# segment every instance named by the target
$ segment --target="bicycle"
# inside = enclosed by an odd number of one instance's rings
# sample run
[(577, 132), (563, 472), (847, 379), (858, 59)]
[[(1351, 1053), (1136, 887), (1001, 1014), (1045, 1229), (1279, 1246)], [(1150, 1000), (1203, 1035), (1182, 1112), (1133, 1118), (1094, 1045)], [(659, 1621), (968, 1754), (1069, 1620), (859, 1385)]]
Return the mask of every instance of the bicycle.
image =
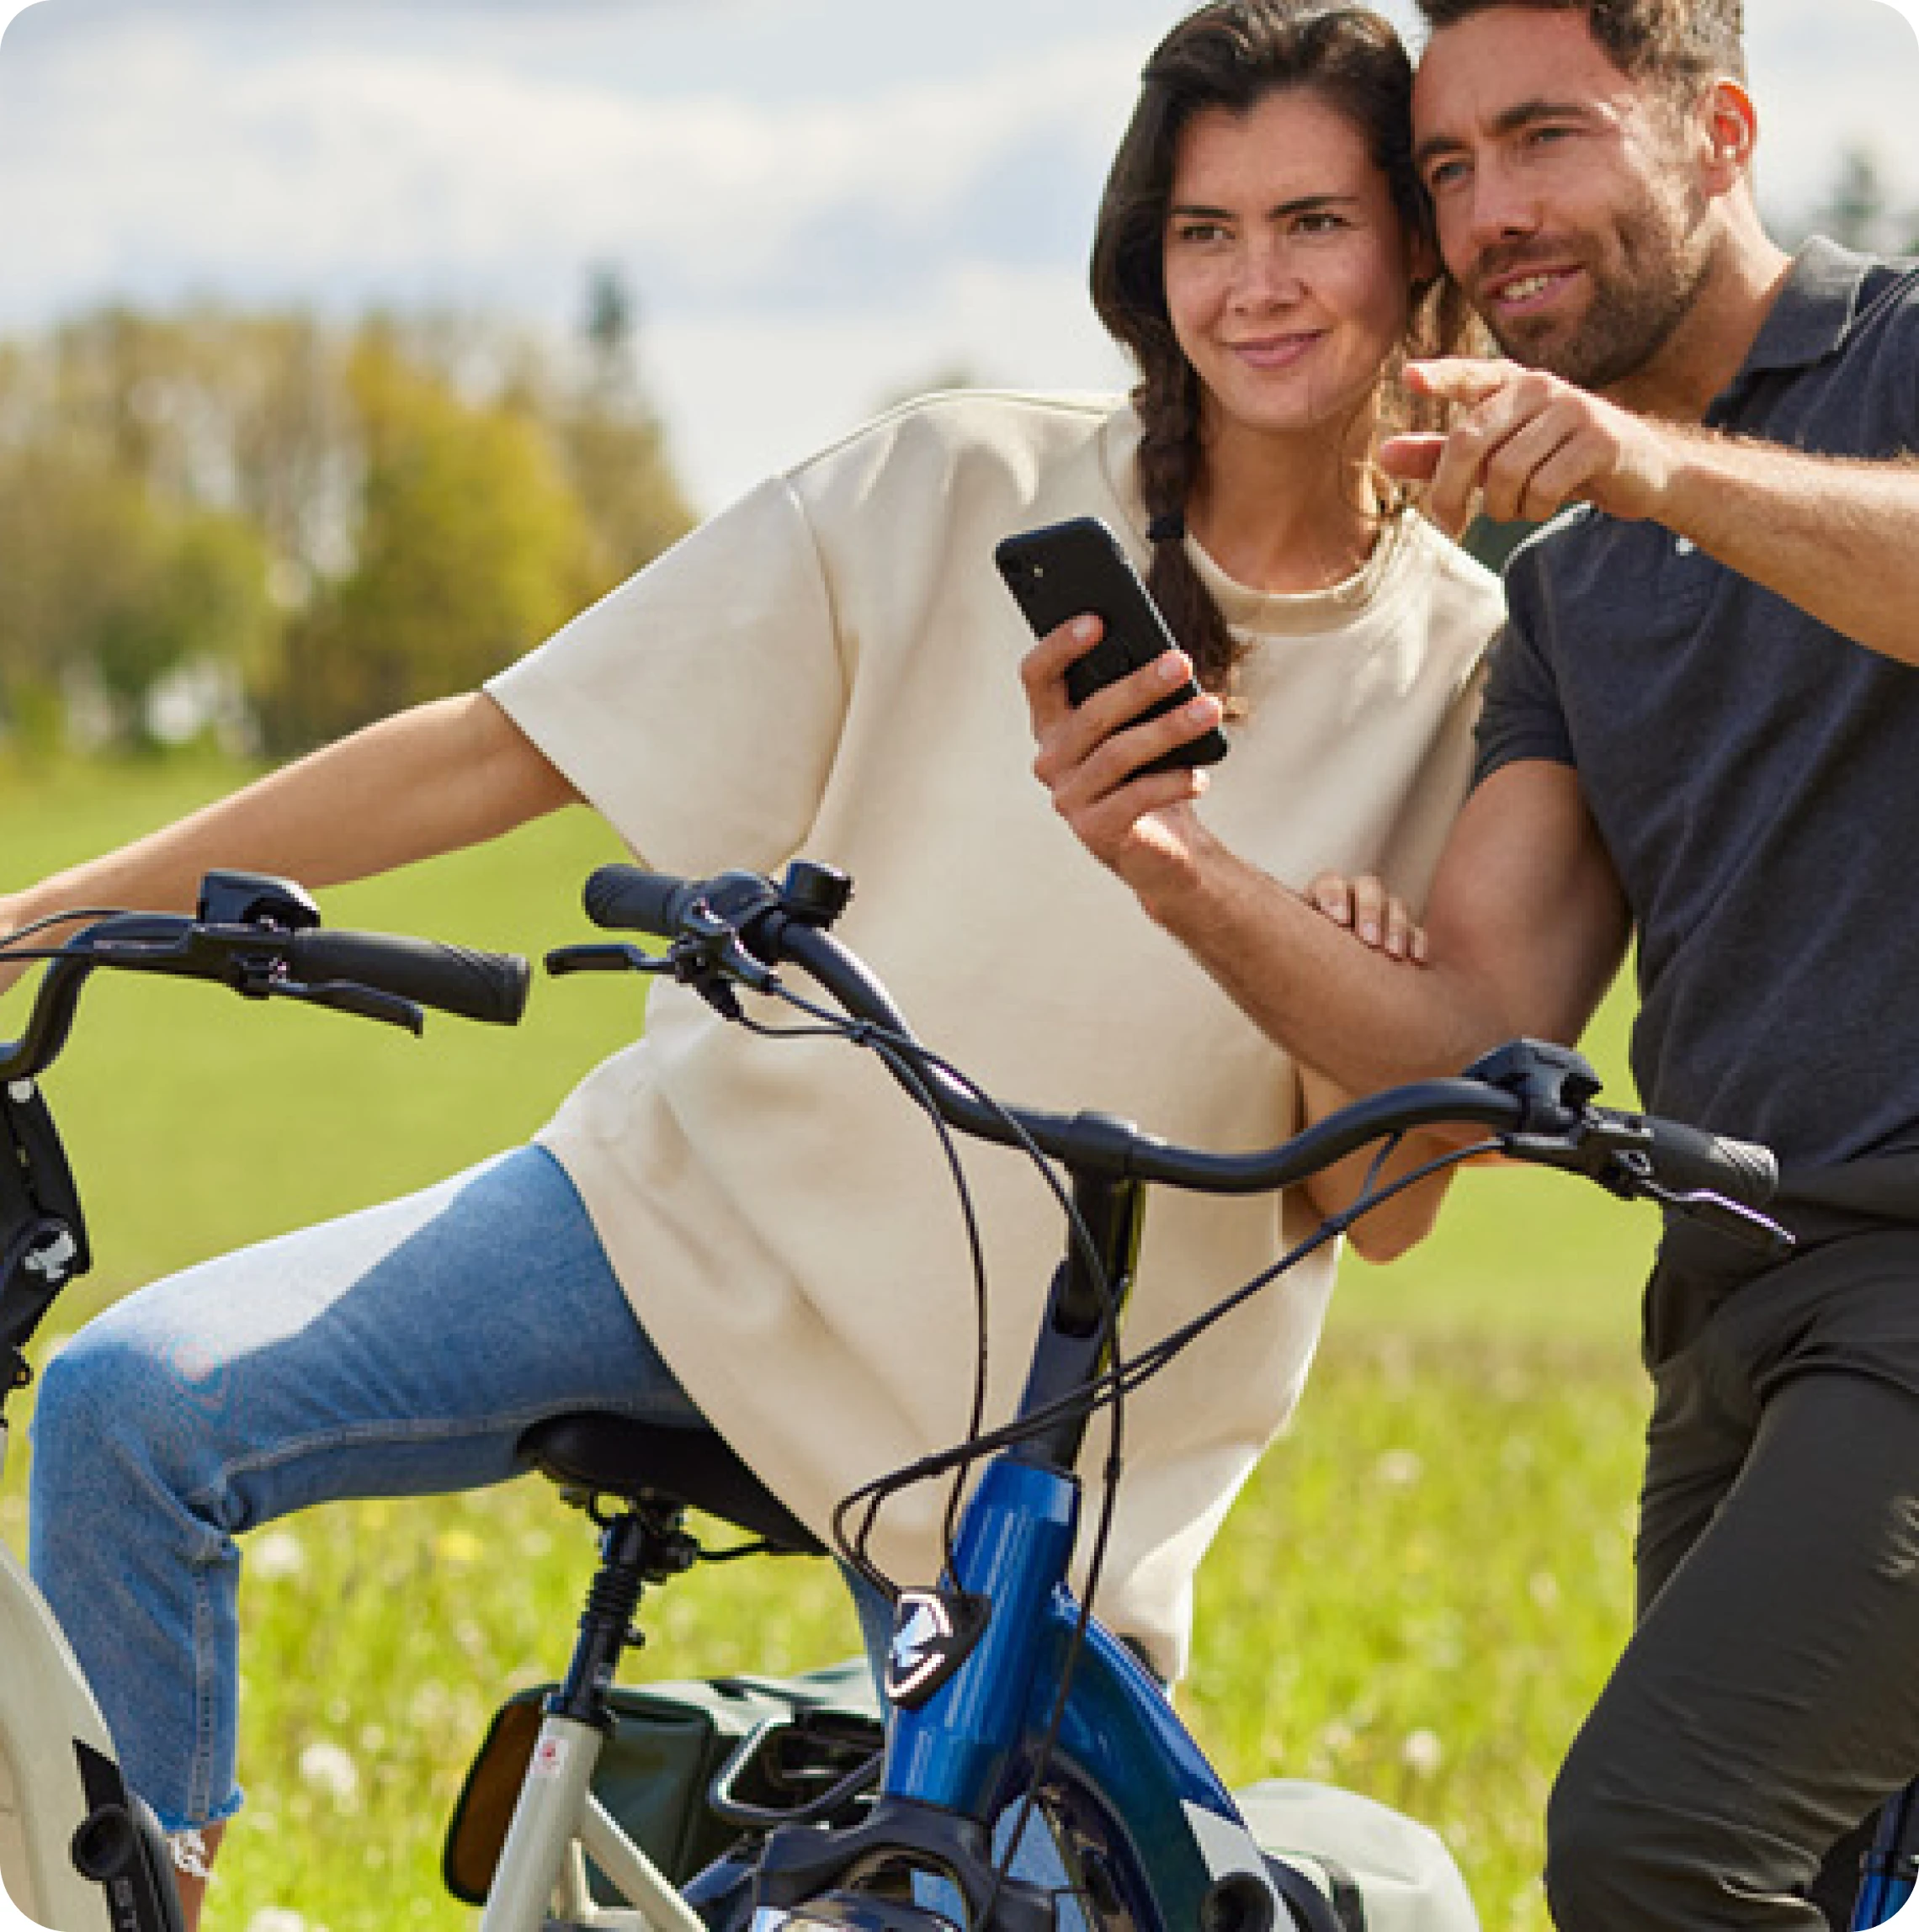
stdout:
[[(770, 1830), (720, 1879), (688, 1888), (699, 1916), (663, 1919), (678, 1932), (742, 1922), (743, 1897), (755, 1932), (781, 1925), (864, 1932), (932, 1932), (954, 1921), (1026, 1932), (1054, 1924), (1052, 1899), (1012, 1875), (992, 1828), (1009, 1810), (1045, 1816), (1082, 1912), (1096, 1926), (1268, 1932), (1282, 1923), (1340, 1932), (1339, 1903), (1261, 1844), (1144, 1667), (1076, 1601), (1066, 1581), (1079, 1529), (1078, 1455), (1089, 1420), (1191, 1338), (1191, 1331), (1128, 1363), (1118, 1355), (1119, 1322), (1151, 1184), (1215, 1192), (1269, 1192), (1295, 1185), (1360, 1147), (1430, 1125), (1479, 1125), (1491, 1136), (1442, 1155), (1438, 1165), (1486, 1149), (1582, 1176), (1625, 1197), (1648, 1197), (1768, 1246), (1789, 1239), (1758, 1213), (1774, 1181), (1770, 1154), (1672, 1123), (1596, 1107), (1597, 1078), (1576, 1053), (1518, 1042), (1457, 1080), (1419, 1083), (1356, 1104), (1273, 1149), (1229, 1156), (1173, 1145), (1106, 1116), (1045, 1114), (993, 1103), (918, 1043), (878, 981), (828, 932), (851, 891), (841, 875), (800, 863), (779, 884), (747, 873), (694, 882), (614, 866), (588, 882), (586, 906), (595, 923), (664, 939), (663, 955), (620, 944), (562, 948), (548, 968), (667, 973), (738, 1020), (743, 993), (776, 996), (878, 1053), (917, 1104), (948, 1128), (1059, 1164), (1071, 1230), (1016, 1419), (847, 1499), (837, 1523), (843, 1550), (861, 1558), (849, 1512), (874, 1510), (901, 1484), (985, 1466), (960, 1514), (946, 1574), (934, 1585), (901, 1591), (885, 1686), (890, 1709), (884, 1761), (858, 1815), (832, 1817), (848, 1786)], [(541, 1743), (577, 1763), (608, 1719), (588, 1701), (574, 1712), (552, 1706)], [(554, 1809), (529, 1788), (507, 1854), (551, 1839)], [(824, 990), (830, 1006), (797, 997), (779, 976), (790, 963)], [(1443, 1925), (1458, 1906), (1441, 1888), (1427, 1922)], [(929, 1881), (959, 1901), (944, 1912), (924, 1902)], [(520, 1876), (537, 1886), (547, 1875), (526, 1860)]]
[[(1268, 1850), (1248, 1824), (1276, 1785), (1234, 1797), (1177, 1721), (1160, 1684), (1067, 1587), (1082, 1505), (1074, 1466), (1087, 1426), (1185, 1338), (1127, 1361), (1118, 1327), (1150, 1185), (1221, 1192), (1277, 1191), (1372, 1142), (1442, 1123), (1484, 1130), (1443, 1160), (1492, 1147), (1766, 1242), (1785, 1238), (1758, 1213), (1772, 1184), (1766, 1152), (1592, 1102), (1598, 1083), (1576, 1054), (1519, 1042), (1456, 1080), (1424, 1082), (1362, 1101), (1275, 1149), (1225, 1156), (1172, 1144), (1118, 1120), (999, 1107), (915, 1040), (879, 981), (830, 934), (849, 886), (824, 868), (796, 865), (780, 884), (743, 873), (693, 883), (615, 867), (593, 875), (586, 899), (595, 923), (665, 939), (658, 954), (624, 942), (558, 949), (549, 969), (667, 973), (736, 1017), (747, 995), (783, 998), (880, 1054), (918, 1105), (949, 1128), (1057, 1163), (1070, 1232), (1017, 1418), (848, 1501), (841, 1541), (858, 1558), (852, 1511), (877, 1509), (892, 1485), (982, 1468), (959, 1516), (948, 1574), (901, 1594), (885, 1683), (889, 1706), (883, 1753), (861, 1737), (805, 1740), (795, 1775), (776, 1763), (789, 1726), (756, 1733), (718, 1781), (714, 1807), (747, 1835), (730, 1854), (682, 1886), (669, 1880), (593, 1793), (593, 1774), (614, 1720), (611, 1685), (644, 1591), (699, 1558), (683, 1515), (696, 1507), (788, 1549), (824, 1547), (723, 1445), (706, 1446), (665, 1492), (635, 1473), (660, 1467), (643, 1425), (599, 1415), (566, 1418), (529, 1433), (523, 1456), (592, 1510), (603, 1551), (566, 1676), (545, 1703), (488, 1890), (481, 1932), (535, 1932), (551, 1921), (608, 1932), (771, 1932), (781, 1924), (861, 1932), (940, 1932), (957, 1921), (1028, 1932), (1055, 1924), (1055, 1898), (1010, 1869), (1027, 1815), (1045, 1818), (1081, 1915), (1098, 1929), (1351, 1932), (1351, 1898), (1306, 1844)], [(0, 1051), (0, 1112), (15, 1158), (0, 1163), (0, 1343), (18, 1352), (59, 1290), (89, 1259), (70, 1174), (34, 1078), (58, 1054), (86, 975), (100, 965), (171, 972), (409, 1023), (409, 1000), (501, 1020), (524, 990), (524, 964), (404, 942), (313, 930), (310, 900), (281, 883), (216, 874), (195, 920), (124, 914), (81, 932), (55, 955), (20, 1042)], [(0, 1809), (0, 1871), (16, 1900), (63, 1932), (101, 1924), (138, 1932), (177, 1923), (157, 1833), (113, 1774), (110, 1744), (58, 1632), (26, 1577), (0, 1552), (0, 1606), (20, 1637), (0, 1650), (0, 1778), (12, 1779), (18, 1825), (9, 1840)], [(1405, 1925), (1438, 1932), (1473, 1923), (1458, 1875), (1429, 1834), (1411, 1834)], [(833, 1004), (800, 1000), (780, 977), (791, 964)], [(27, 1679), (56, 1681), (52, 1709), (28, 1703)], [(41, 1773), (63, 1751), (93, 1777)]]

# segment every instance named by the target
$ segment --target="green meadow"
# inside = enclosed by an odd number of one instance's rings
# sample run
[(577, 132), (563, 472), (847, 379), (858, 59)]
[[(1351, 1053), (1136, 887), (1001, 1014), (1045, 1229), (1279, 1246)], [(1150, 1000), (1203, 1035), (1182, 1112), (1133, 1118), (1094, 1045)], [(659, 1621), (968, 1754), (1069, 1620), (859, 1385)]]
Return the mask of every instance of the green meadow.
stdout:
[[(1321, 1358), (1295, 1420), (1238, 1505), (1202, 1575), (1195, 1662), (1179, 1700), (1200, 1741), (1235, 1782), (1282, 1773), (1364, 1790), (1436, 1825), (1455, 1849), (1490, 1932), (1543, 1932), (1538, 1824), (1555, 1765), (1624, 1634), (1642, 1392), (1635, 1359), (1636, 1285), (1651, 1242), (1651, 1217), (1554, 1176), (1479, 1171), (1460, 1181), (1438, 1236), (1389, 1270), (1348, 1261)], [(215, 1932), (380, 1932), (468, 1924), (437, 1877), (443, 1823), (468, 1757), (499, 1696), (557, 1671), (593, 1555), (587, 1527), (537, 1480), (449, 1502), (339, 1506), (256, 1534), (247, 1580), (243, 1770), (251, 1801), (222, 1857), (208, 1923)], [(427, 1038), (173, 983), (97, 982), (68, 1054), (47, 1083), (86, 1195), (98, 1265), (50, 1324), (68, 1330), (102, 1300), (198, 1257), (428, 1181), (526, 1134), (586, 1067), (631, 1034), (641, 1012), (632, 982), (592, 978), (538, 985), (527, 1023), (510, 1032), (430, 1018)], [(329, 921), (529, 951), (585, 935), (578, 883), (617, 848), (583, 813), (407, 875), (322, 895)], [(652, 1599), (630, 1678), (807, 1667), (854, 1649), (854, 1625), (828, 1566), (768, 1560), (703, 1570)], [(24, 881), (163, 820), (231, 782), (230, 768), (189, 762), (112, 769), (0, 767), (0, 883)], [(1608, 1010), (1592, 1049), (1620, 1101), (1624, 1011)], [(17, 1549), (25, 1537), (20, 1467), (0, 1500), (0, 1526)], [(0, 1005), (0, 1034), (17, 1032), (25, 1006), (19, 992)]]

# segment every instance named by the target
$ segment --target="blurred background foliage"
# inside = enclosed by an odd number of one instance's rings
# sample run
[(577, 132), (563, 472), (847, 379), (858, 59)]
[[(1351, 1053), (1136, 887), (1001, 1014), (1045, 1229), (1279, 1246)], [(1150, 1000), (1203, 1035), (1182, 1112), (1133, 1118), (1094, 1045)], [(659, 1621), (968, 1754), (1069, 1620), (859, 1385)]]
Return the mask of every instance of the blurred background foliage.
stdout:
[(694, 522), (637, 371), (635, 306), (618, 279), (603, 270), (591, 276), (580, 330), (558, 343), (485, 318), (375, 316), (335, 326), (296, 312), (243, 314), (210, 306), (168, 316), (107, 306), (0, 348), (0, 729), (16, 751), (141, 750), (210, 736), (228, 750), (278, 756), (304, 750), (410, 703), (468, 687), (516, 657), (666, 547)]

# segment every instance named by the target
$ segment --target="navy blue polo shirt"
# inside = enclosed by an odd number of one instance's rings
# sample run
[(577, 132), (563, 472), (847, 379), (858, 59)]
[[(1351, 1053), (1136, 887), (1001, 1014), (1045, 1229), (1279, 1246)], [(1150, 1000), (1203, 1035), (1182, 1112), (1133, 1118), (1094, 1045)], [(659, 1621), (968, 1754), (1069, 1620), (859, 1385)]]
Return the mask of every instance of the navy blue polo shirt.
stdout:
[[(1515, 554), (1506, 575), (1511, 620), (1497, 646), (1480, 737), (1480, 776), (1522, 758), (1572, 765), (1637, 921), (1640, 1002), (1631, 1059), (1644, 1106), (1771, 1146), (1803, 1177), (1868, 1156), (1919, 1150), (1919, 672), (1855, 644), (1652, 523), (1621, 522), (1582, 507), (1558, 519)], [(1812, 452), (1888, 459), (1919, 451), (1919, 264), (1878, 263), (1816, 239), (1803, 250), (1741, 374), (1709, 412), (1709, 426)], [(1879, 1170), (1919, 1179), (1919, 1160)]]

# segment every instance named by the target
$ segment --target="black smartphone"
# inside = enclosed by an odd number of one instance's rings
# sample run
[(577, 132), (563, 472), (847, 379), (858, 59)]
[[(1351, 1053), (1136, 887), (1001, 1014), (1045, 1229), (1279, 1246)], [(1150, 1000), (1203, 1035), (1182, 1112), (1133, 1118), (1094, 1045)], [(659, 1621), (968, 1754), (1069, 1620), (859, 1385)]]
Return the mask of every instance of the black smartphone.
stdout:
[[(995, 548), (995, 562), (1036, 637), (1045, 637), (1071, 618), (1089, 613), (1101, 618), (1104, 633), (1098, 644), (1066, 670), (1067, 695), (1075, 705), (1177, 646), (1163, 617), (1113, 532), (1098, 518), (1082, 517), (1007, 537)], [(1140, 769), (1156, 771), (1215, 762), (1225, 756), (1229, 740), (1215, 727)], [(1190, 678), (1141, 714), (1143, 719), (1160, 716), (1199, 696), (1199, 687)]]

